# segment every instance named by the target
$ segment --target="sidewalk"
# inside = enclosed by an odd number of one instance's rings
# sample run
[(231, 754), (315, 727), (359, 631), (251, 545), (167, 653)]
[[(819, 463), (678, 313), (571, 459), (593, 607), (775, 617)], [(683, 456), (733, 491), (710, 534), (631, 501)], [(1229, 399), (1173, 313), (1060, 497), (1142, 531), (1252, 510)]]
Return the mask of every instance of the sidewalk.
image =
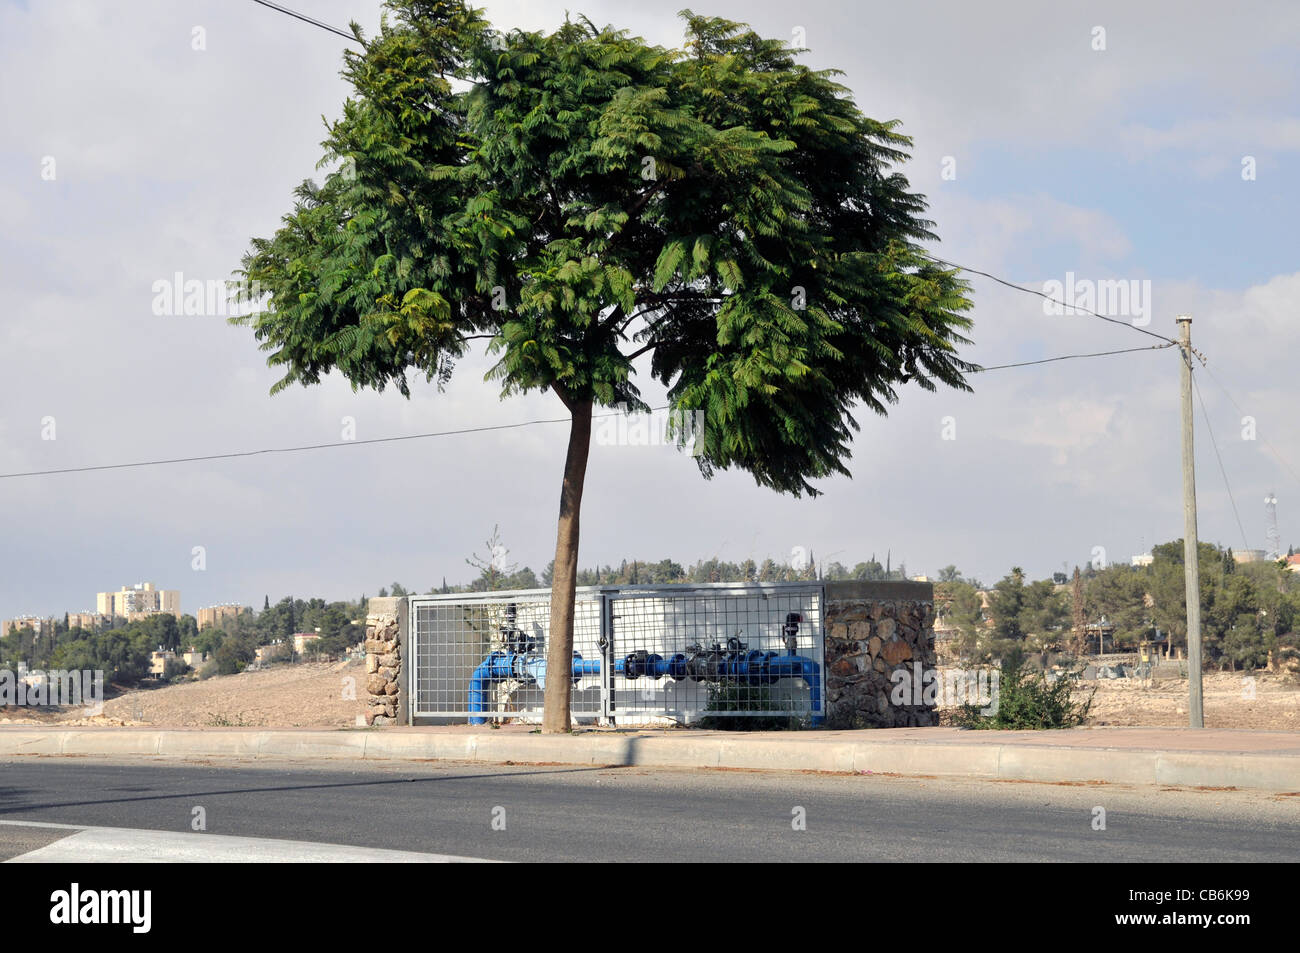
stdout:
[(748, 733), (687, 730), (582, 730), (569, 735), (543, 735), (524, 725), (494, 729), (466, 726), (340, 730), (272, 729), (37, 728), (0, 726), (0, 758), (19, 755), (275, 758), (403, 759), (660, 767), (815, 771), (1075, 783), (1097, 782), (1246, 789), (1300, 793), (1300, 732), (1163, 728), (1098, 728), (1032, 732), (969, 731), (943, 728)]

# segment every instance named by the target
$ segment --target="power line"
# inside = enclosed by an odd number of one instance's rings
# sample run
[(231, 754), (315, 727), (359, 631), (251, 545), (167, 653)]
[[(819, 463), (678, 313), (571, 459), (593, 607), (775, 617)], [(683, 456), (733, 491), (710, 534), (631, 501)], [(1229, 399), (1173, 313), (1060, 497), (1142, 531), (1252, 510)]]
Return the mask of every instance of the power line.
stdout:
[(269, 0), (252, 0), (254, 2), (320, 28), (331, 32), (357, 43), (357, 37), (353, 34), (280, 5)]
[(921, 253), (927, 258), (939, 264), (955, 269), (982, 276), (1010, 288), (1026, 293), (1036, 295), (1046, 300), (1070, 309), (1083, 312), (1101, 319), (1142, 333), (1172, 344), (1176, 343), (1173, 339), (1133, 324), (1050, 296), (1039, 290), (1020, 285), (987, 272), (962, 265), (924, 253)]
[[(540, 419), (511, 423), (387, 437), (288, 447), (272, 448), (113, 464), (72, 467), (0, 474), (0, 479), (5, 479), (160, 466), (265, 455), (388, 443), (430, 438), (509, 430), (543, 424), (570, 423), (570, 417)], [(1095, 357), (1157, 349), (1168, 345), (1151, 346), (1085, 354), (1064, 355), (1038, 360), (974, 368), (970, 373), (1035, 365), (1064, 360)], [(608, 413), (593, 414), (593, 419), (621, 416), (624, 411), (613, 411)], [(651, 408), (651, 412), (671, 409), (665, 405)]]
[(1247, 551), (1251, 548), (1233, 496), (1226, 472), (1213, 430), (1208, 412), (1205, 403), (1194, 374), (1192, 378), (1193, 388), (1201, 407), (1209, 436), (1229, 498), (1230, 504)]
[[(1098, 352), (1061, 355), (1042, 359), (997, 365), (979, 366), (974, 367), (969, 373), (976, 373), (994, 370), (1023, 367), (1076, 359), (1103, 357), (1107, 356), (1163, 349), (1175, 346), (1177, 342), (1171, 341), (1169, 343)], [(916, 374), (910, 376), (930, 380), (939, 380), (933, 376)]]
[(976, 371), (985, 371), (1036, 365), (1067, 360), (1108, 356), (1129, 353), (1161, 349), (1175, 346), (1176, 342), (1170, 341), (1169, 343), (1099, 352), (1063, 355), (1031, 361), (989, 366), (979, 366)]
[[(515, 429), (533, 425), (570, 422), (570, 418), (551, 418), (453, 430), (290, 447), (272, 448), (146, 461), (0, 474), (0, 479), (146, 467), (235, 458), (280, 453), (290, 453), (362, 445), (388, 443), (420, 439)], [(592, 415), (596, 418), (617, 415), (612, 413)]]

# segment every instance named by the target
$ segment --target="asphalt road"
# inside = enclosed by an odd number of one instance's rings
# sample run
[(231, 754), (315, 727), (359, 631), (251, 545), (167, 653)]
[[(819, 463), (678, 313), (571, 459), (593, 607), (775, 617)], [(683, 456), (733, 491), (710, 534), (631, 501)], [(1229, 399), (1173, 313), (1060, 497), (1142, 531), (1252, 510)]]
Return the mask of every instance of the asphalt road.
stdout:
[[(1118, 861), (1300, 861), (1300, 798), (1253, 793), (1099, 785), (1065, 785), (763, 772), (388, 762), (342, 766), (319, 762), (185, 762), (144, 759), (19, 758), (0, 763), (0, 819), (185, 832), (201, 806), (208, 833), (331, 843), (514, 861)], [(34, 835), (0, 825), (0, 857), (20, 854), (22, 845), (3, 842)], [(1095, 829), (1098, 808), (1105, 809), (1105, 830)]]

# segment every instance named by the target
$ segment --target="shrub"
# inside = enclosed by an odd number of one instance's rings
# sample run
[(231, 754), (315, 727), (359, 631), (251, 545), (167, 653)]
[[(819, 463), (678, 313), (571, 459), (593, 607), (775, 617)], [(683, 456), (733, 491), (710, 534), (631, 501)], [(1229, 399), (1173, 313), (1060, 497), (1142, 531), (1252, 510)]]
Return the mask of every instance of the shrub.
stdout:
[[(709, 685), (709, 700), (705, 711), (770, 711), (793, 710), (795, 703), (790, 699), (775, 699), (767, 687), (756, 687), (740, 682), (724, 682)], [(706, 716), (697, 723), (700, 728), (712, 730), (746, 731), (799, 730), (805, 727), (807, 716), (738, 715)]]
[(1013, 657), (1004, 660), (998, 684), (997, 709), (993, 715), (983, 715), (979, 704), (965, 704), (953, 715), (953, 725), (974, 729), (1001, 729), (1010, 730), (1066, 728), (1079, 726), (1087, 719), (1096, 689), (1083, 702), (1074, 702), (1072, 695), (1081, 675), (1081, 669), (1064, 672), (1050, 684), (1045, 673), (1027, 669), (1020, 658)]

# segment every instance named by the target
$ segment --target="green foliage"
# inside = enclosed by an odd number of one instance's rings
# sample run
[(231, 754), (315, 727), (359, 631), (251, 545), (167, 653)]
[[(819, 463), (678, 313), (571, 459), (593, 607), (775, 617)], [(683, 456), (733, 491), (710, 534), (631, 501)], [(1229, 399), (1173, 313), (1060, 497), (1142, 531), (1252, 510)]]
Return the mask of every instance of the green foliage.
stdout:
[(217, 666), (218, 674), (225, 675), (236, 674), (244, 669), (255, 657), (256, 653), (254, 644), (247, 637), (233, 636), (223, 640), (215, 655)]
[[(1300, 615), (1300, 578), (1277, 562), (1266, 561), (1237, 564), (1229, 550), (1202, 541), (1198, 548), (1203, 647), (1208, 665), (1257, 670), (1267, 664), (1271, 652), (1278, 659), (1296, 642), (1295, 628)], [(1085, 586), (1086, 615), (1091, 622), (1103, 615), (1116, 626), (1116, 641), (1130, 645), (1159, 631), (1167, 635), (1172, 646), (1185, 647), (1187, 635), (1183, 543), (1179, 539), (1153, 547), (1151, 565), (1143, 567), (1113, 566), (1088, 573)]]
[(964, 704), (954, 715), (954, 725), (975, 729), (1033, 730), (1076, 727), (1086, 722), (1096, 689), (1083, 701), (1075, 702), (1072, 695), (1081, 673), (1077, 671), (1064, 674), (1051, 684), (1043, 672), (1029, 670), (1018, 655), (1012, 654), (1004, 660), (997, 686), (997, 711), (988, 717), (980, 713), (982, 706), (977, 704)]
[(903, 383), (968, 389), (956, 348), (969, 324), (965, 283), (922, 256), (919, 242), (933, 239), (923, 201), (896, 170), (911, 142), (890, 123), (864, 117), (831, 72), (804, 67), (784, 42), (760, 37), (742, 24), (685, 12), (685, 47), (669, 50), (579, 17), (551, 32), (495, 32), (479, 13), (454, 0), (391, 0), (379, 33), (346, 57), (344, 75), (354, 88), (340, 119), (328, 125), (324, 162), (344, 170), (298, 188), (296, 204), (271, 239), (255, 239), (239, 273), (267, 297), (264, 309), (244, 317), (287, 384), (314, 384), (335, 369), (357, 387), (409, 389), (410, 374), (443, 384), (472, 339), (486, 339), (502, 395), (550, 389), (570, 405), (646, 407), (632, 381), (634, 358), (647, 353), (675, 408), (705, 412), (695, 458), (705, 475), (735, 466), (780, 492), (817, 493), (810, 480), (845, 472), (858, 404), (883, 415)]
[[(769, 688), (736, 682), (722, 682), (709, 685), (709, 699), (705, 711), (752, 711), (756, 712), (792, 710), (796, 707), (791, 700), (774, 698)], [(744, 731), (799, 730), (807, 726), (805, 716), (742, 715), (714, 716), (705, 715), (698, 723), (698, 727), (711, 730)]]
[(136, 629), (117, 629), (65, 642), (56, 647), (48, 661), (48, 667), (64, 670), (104, 670), (107, 682), (121, 684), (134, 684), (150, 673), (150, 653), (156, 646), (152, 639), (153, 633)]
[(949, 581), (935, 584), (935, 601), (937, 621), (955, 629), (954, 646), (957, 655), (964, 660), (977, 663), (991, 661), (982, 601), (975, 586), (963, 581)]

